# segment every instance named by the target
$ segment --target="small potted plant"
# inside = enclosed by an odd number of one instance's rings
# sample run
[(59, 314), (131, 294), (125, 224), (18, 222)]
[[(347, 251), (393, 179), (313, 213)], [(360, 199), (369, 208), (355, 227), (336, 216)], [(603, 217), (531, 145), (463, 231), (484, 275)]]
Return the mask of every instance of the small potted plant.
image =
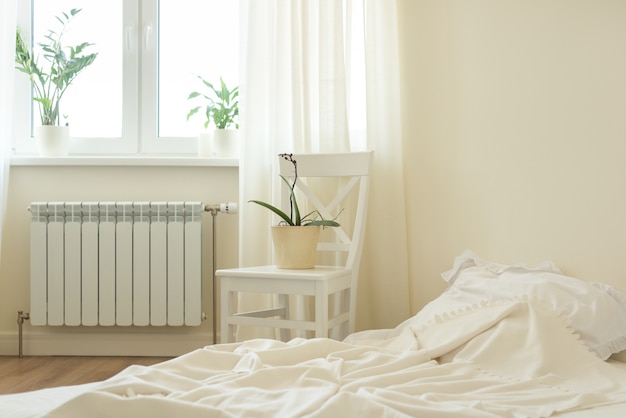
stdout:
[(230, 90), (220, 76), (219, 89), (198, 74), (196, 76), (206, 88), (206, 93), (194, 91), (188, 96), (188, 100), (202, 100), (203, 104), (192, 108), (187, 115), (187, 121), (202, 109), (205, 116), (204, 129), (214, 124), (215, 130), (201, 133), (199, 137), (199, 155), (204, 156), (214, 155), (222, 157), (238, 157), (238, 140), (237, 135), (239, 110), (238, 105), (238, 99), (239, 91), (237, 86)]
[(55, 18), (61, 25), (60, 31), (48, 30), (48, 34), (44, 36), (45, 41), (39, 42), (38, 46), (42, 49), (44, 62), (40, 62), (39, 57), (33, 57), (33, 53), (24, 40), (20, 30), (16, 29), (16, 52), (15, 57), (16, 69), (28, 75), (33, 89), (33, 100), (38, 103), (41, 119), (41, 125), (35, 128), (36, 136), (41, 155), (66, 155), (69, 147), (69, 126), (61, 126), (60, 119), (60, 103), (64, 94), (75, 78), (96, 60), (97, 53), (87, 54), (83, 51), (94, 44), (86, 42), (81, 43), (75, 46), (63, 46), (63, 37), (72, 18), (79, 13), (82, 9), (71, 9), (68, 13), (64, 12)]
[(284, 175), (279, 175), (289, 191), (290, 207), (289, 215), (274, 205), (258, 200), (250, 200), (249, 202), (257, 204), (270, 210), (281, 218), (280, 224), (272, 227), (272, 236), (275, 250), (277, 267), (292, 269), (305, 269), (314, 267), (314, 263), (317, 244), (319, 237), (320, 227), (336, 227), (340, 226), (336, 220), (324, 219), (317, 210), (302, 216), (297, 201), (295, 189), (298, 178), (297, 169), (297, 161), (293, 158), (293, 154), (279, 154), (279, 156), (292, 163), (294, 168), (294, 175), (292, 183)]

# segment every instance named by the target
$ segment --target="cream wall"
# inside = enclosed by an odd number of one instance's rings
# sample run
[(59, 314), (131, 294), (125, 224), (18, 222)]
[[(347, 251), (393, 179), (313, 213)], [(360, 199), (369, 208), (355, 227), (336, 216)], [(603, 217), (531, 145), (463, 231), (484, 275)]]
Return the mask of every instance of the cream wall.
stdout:
[[(0, 271), (0, 355), (15, 355), (18, 351), (17, 310), (29, 311), (29, 232), (30, 214), (27, 209), (31, 201), (133, 201), (202, 201), (207, 205), (238, 200), (238, 167), (148, 166), (135, 167), (113, 166), (13, 166), (11, 170), (6, 218), (2, 249)], [(29, 321), (24, 321), (24, 354), (176, 355), (212, 343), (211, 265), (212, 251), (212, 215), (206, 212), (203, 216), (203, 309), (209, 318), (199, 327), (162, 328), (156, 327), (101, 327), (31, 327)], [(238, 216), (219, 214), (216, 218), (217, 246), (217, 268), (234, 267), (237, 263), (237, 244)]]
[[(568, 274), (587, 280), (605, 281), (626, 292), (626, 192), (626, 2), (615, 0), (398, 0), (402, 69), (402, 108), (409, 243), (411, 306), (413, 313), (445, 289), (440, 275), (465, 248), (472, 249), (484, 258), (505, 263), (524, 261), (532, 264), (551, 258)], [(35, 200), (201, 200), (213, 203), (237, 199), (237, 169), (220, 167), (16, 167), (12, 167), (0, 278), (0, 354), (15, 354), (17, 341), (16, 311), (28, 308), (28, 202)], [(197, 329), (180, 329), (173, 337), (155, 329), (101, 330), (93, 334), (86, 330), (25, 327), (26, 354), (47, 346), (72, 351), (76, 340), (91, 353), (115, 354), (114, 350), (139, 350), (140, 354), (180, 352), (211, 342), (210, 320)], [(218, 217), (219, 267), (236, 265), (237, 241), (237, 217)], [(206, 216), (204, 258), (210, 257), (210, 215)], [(209, 264), (205, 263), (205, 277), (210, 277)], [(204, 301), (211, 300), (206, 285)]]
[(413, 312), (435, 297), (444, 287), (439, 274), (450, 267), (454, 257), (468, 247), (484, 258), (505, 263), (524, 261), (532, 264), (551, 258), (567, 274), (591, 281), (605, 281), (626, 292), (626, 2), (618, 0), (400, 0), (400, 27), (403, 93), (403, 120)]

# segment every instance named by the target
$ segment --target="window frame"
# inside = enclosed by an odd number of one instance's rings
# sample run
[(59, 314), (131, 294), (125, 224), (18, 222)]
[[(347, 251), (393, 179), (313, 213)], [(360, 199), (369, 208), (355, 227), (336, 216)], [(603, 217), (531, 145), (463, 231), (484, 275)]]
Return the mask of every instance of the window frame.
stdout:
[[(72, 138), (71, 155), (165, 155), (180, 156), (197, 154), (197, 137), (158, 137), (158, 74), (159, 1), (151, 0), (123, 0), (123, 44), (122, 137), (96, 138)], [(31, 128), (33, 116), (31, 94), (32, 88), (26, 76), (18, 76), (16, 71), (15, 81), (13, 133), (12, 147), (15, 154), (33, 154), (37, 152)], [(33, 1), (20, 2), (17, 22), (25, 38), (32, 39), (33, 27)]]

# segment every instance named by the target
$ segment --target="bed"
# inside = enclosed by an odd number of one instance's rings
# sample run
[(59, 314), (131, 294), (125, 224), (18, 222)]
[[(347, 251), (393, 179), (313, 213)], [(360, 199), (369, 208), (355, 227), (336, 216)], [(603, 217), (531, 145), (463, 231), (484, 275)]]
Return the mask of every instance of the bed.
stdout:
[(297, 338), (287, 342), (259, 339), (237, 343), (209, 346), (154, 366), (132, 366), (104, 382), (0, 396), (0, 416), (5, 417), (185, 417), (483, 417), (558, 417), (577, 418), (626, 416), (626, 363), (615, 360), (615, 355), (626, 349), (626, 296), (607, 284), (585, 282), (563, 275), (552, 262), (534, 267), (489, 263), (467, 250), (455, 259), (453, 267), (442, 275), (449, 285), (446, 291), (415, 315), (393, 329), (356, 332), (343, 341)]

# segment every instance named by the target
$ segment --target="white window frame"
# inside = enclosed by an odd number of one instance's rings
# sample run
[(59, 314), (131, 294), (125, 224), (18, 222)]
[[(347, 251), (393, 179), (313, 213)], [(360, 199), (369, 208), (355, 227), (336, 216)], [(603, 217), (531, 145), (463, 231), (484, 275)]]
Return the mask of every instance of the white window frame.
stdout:
[[(158, 10), (158, 0), (123, 0), (123, 89), (122, 136), (117, 138), (73, 138), (71, 155), (167, 155), (180, 156), (197, 154), (197, 138), (183, 137), (158, 137), (158, 35), (159, 31)], [(36, 146), (31, 131), (32, 108), (30, 83), (26, 77), (16, 75), (14, 100), (13, 147), (15, 154), (36, 154)], [(18, 12), (18, 26), (22, 28), (25, 39), (30, 39), (32, 31), (32, 4), (29, 0), (19, 3)]]

